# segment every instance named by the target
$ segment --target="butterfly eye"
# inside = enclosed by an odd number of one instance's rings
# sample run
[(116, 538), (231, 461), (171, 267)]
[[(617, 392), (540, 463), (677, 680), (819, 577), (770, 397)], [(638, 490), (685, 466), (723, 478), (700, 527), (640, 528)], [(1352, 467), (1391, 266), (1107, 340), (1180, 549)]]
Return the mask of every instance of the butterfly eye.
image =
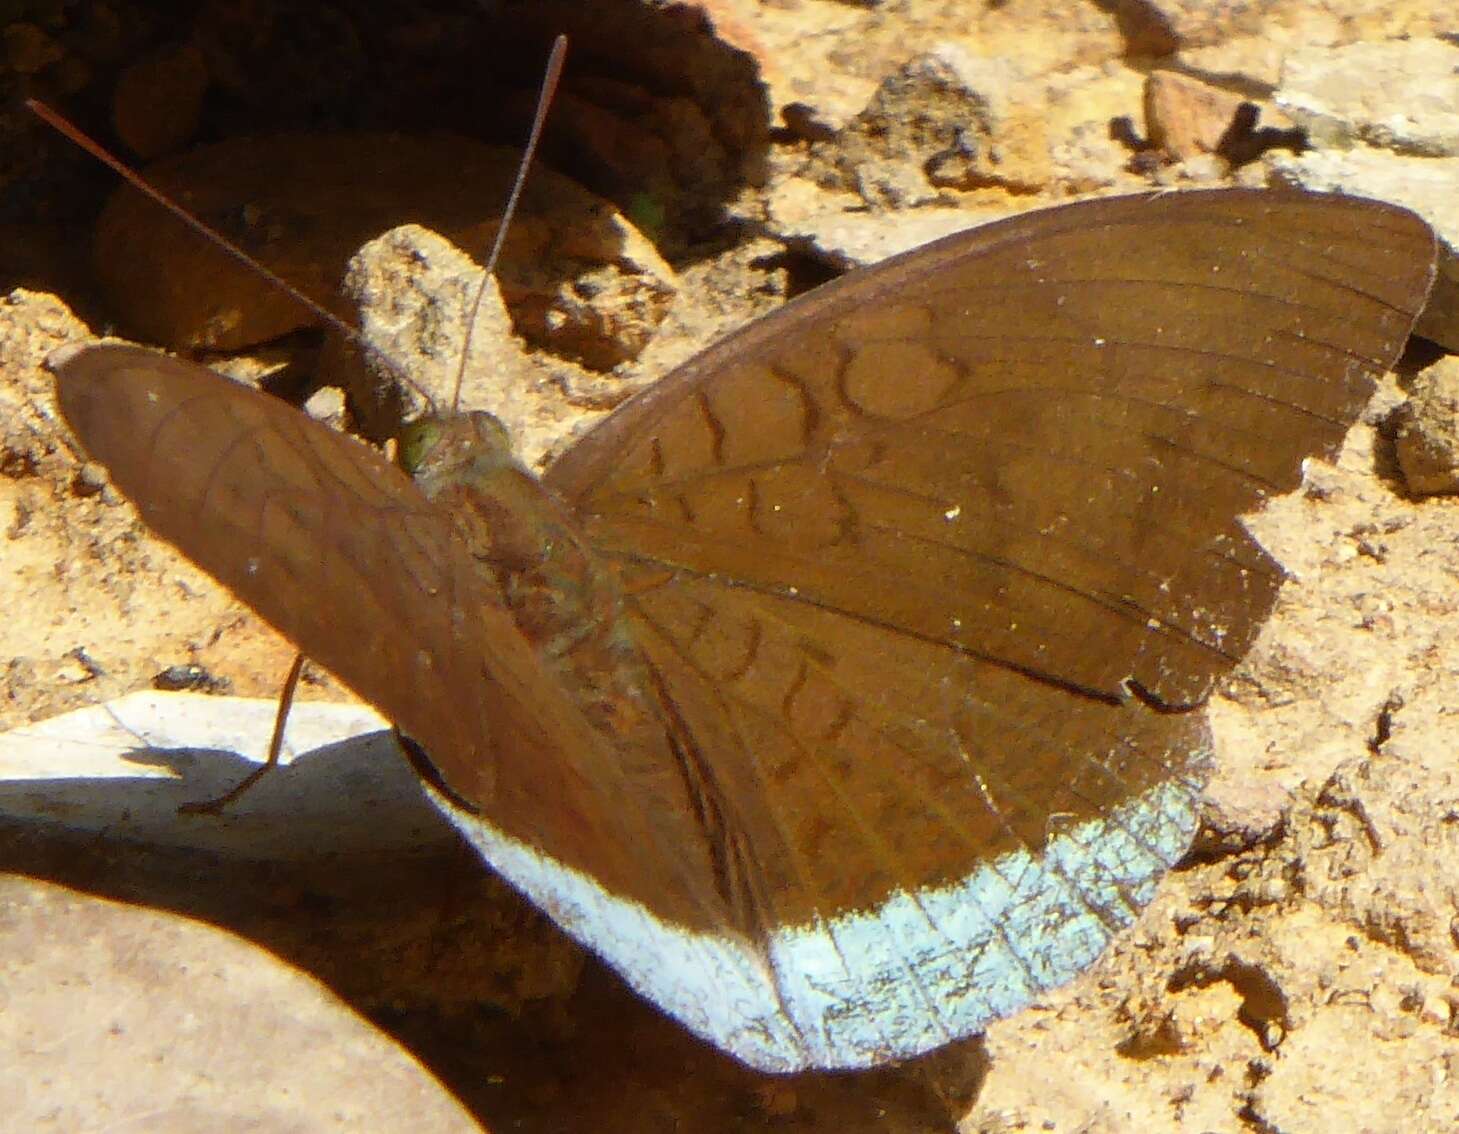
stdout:
[(420, 471), (429, 456), (439, 443), (443, 434), (443, 424), (440, 419), (433, 417), (424, 417), (403, 427), (397, 439), (397, 463), (402, 470), (413, 476)]

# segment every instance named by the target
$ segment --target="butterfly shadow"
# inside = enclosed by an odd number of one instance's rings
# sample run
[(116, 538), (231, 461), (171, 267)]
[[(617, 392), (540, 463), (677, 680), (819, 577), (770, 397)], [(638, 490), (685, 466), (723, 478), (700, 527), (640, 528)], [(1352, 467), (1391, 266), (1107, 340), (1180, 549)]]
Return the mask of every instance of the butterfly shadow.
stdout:
[(227, 747), (134, 746), (119, 752), (105, 774), (14, 778), (14, 768), (0, 763), (0, 871), (56, 883), (99, 898), (164, 911), (221, 927), (313, 977), (411, 1053), (490, 1130), (817, 1130), (950, 1131), (980, 1091), (987, 1065), (981, 1040), (968, 1041), (913, 1063), (870, 1073), (769, 1076), (747, 1070), (662, 1017), (482, 865), (428, 801), (389, 732), (377, 731), (299, 752), (219, 814), (179, 814), (179, 805), (217, 797), (257, 765)]

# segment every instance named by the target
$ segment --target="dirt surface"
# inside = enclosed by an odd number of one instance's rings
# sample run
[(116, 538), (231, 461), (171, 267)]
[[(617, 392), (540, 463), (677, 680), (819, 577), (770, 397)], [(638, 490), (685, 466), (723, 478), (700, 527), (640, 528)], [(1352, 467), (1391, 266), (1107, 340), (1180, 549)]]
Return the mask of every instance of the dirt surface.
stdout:
[[(1377, 397), (1335, 464), (1311, 467), (1307, 486), (1251, 522), (1293, 577), (1257, 648), (1211, 706), (1220, 755), (1201, 838), (1138, 924), (1080, 979), (974, 1040), (907, 1067), (862, 1076), (757, 1077), (702, 1047), (633, 998), (436, 832), (419, 855), (332, 870), (143, 851), (0, 818), (0, 934), (7, 963), (0, 1049), (8, 1046), (27, 1130), (144, 1122), (148, 1129), (328, 1129), (1025, 1131), (1445, 1131), (1459, 1128), (1459, 780), (1452, 719), (1459, 702), (1459, 519), (1451, 499), (1411, 497), (1398, 471), (1390, 423), (1426, 357), (1415, 351)], [(172, 24), (119, 4), (4, 26), (6, 88), (51, 97), (107, 141), (170, 162), (171, 188), (266, 261), (276, 252), (301, 286), (334, 290), (364, 217), (380, 228), (430, 217), (477, 254), (501, 213), (497, 186), (455, 182), (448, 132), (495, 144), (519, 128), (540, 46), (557, 19), (578, 37), (544, 163), (578, 185), (529, 215), (517, 239), (538, 271), (503, 283), (508, 336), (487, 397), (539, 460), (618, 401), (730, 328), (833, 273), (981, 220), (1091, 192), (1281, 180), (1351, 189), (1418, 207), (1451, 241), (1459, 229), (1459, 57), (1451, 4), (999, 4), (717, 0), (688, 10), (626, 4), (507, 6), (501, 30), (441, 3), (399, 13), (263, 3), (245, 28), (229, 5), (181, 5)], [(0, 726), (21, 726), (144, 688), (183, 665), (208, 689), (274, 695), (294, 651), (260, 620), (148, 532), (66, 436), (41, 359), (54, 347), (112, 329), (129, 309), (213, 296), (174, 339), (154, 326), (153, 343), (182, 349), (202, 327), (266, 325), (268, 342), (228, 367), (295, 391), (337, 349), (305, 326), (276, 341), (272, 299), (249, 278), (209, 291), (220, 271), (159, 213), (129, 212), (123, 253), (93, 272), (92, 235), (107, 177), (18, 117), (4, 117), (0, 254), (0, 661), (5, 664)], [(278, 145), (238, 139), (340, 129), (411, 136), (418, 177), (388, 176), (377, 195), (343, 193), (289, 159), (287, 193), (269, 189)], [(253, 1043), (355, 1053), (359, 1070), (296, 1083), (286, 1063), (252, 1058)], [(98, 1020), (132, 1034), (158, 1109), (149, 1122), (127, 1059), (76, 1038)], [(237, 1006), (307, 1004), (308, 1036)], [(347, 697), (326, 673), (309, 673), (304, 698)], [(185, 156), (228, 138), (227, 163)], [(434, 246), (406, 260), (431, 267), (451, 260)], [(345, 140), (323, 156), (350, 169)]]

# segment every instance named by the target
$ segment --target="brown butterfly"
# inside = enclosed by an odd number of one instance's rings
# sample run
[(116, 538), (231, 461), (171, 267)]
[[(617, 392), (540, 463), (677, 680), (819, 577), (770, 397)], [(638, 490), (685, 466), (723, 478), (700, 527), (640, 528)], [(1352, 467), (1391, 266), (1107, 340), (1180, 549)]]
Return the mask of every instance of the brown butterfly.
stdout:
[(759, 1069), (862, 1067), (916, 1054), (976, 1031), (1078, 973), (1133, 919), (1190, 840), (1211, 751), (1203, 701), (1248, 648), (1273, 605), (1283, 575), (1237, 518), (1299, 483), (1303, 460), (1332, 452), (1405, 342), (1433, 282), (1436, 241), (1417, 216), (1377, 202), (1322, 195), (1231, 190), (1113, 198), (1052, 208), (955, 235), (836, 281), (735, 332), (624, 405), (554, 462), (540, 481), (514, 460), (500, 425), (485, 413), (426, 420), (401, 442), (416, 478), (284, 405), (181, 360), (117, 345), (67, 347), (53, 362), (66, 420), (153, 527), (397, 723), (433, 766), (432, 796), (489, 862), (639, 991), (698, 1034)]

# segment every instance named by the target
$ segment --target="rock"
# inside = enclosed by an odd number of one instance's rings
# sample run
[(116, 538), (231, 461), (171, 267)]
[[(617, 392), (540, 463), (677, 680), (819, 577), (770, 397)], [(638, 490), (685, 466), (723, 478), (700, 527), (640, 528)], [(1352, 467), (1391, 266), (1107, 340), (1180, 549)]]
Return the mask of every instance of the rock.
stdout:
[(1156, 70), (1148, 77), (1145, 92), (1145, 119), (1149, 142), (1177, 161), (1200, 155), (1216, 153), (1235, 123), (1237, 112), (1243, 100), (1238, 96), (1176, 72)]
[[(1441, 39), (1420, 38), (1302, 50), (1292, 53), (1285, 62), (1277, 101), (1295, 122), (1305, 128), (1317, 147), (1347, 149), (1360, 143), (1403, 154), (1427, 157), (1453, 157), (1459, 154), (1459, 46)], [(1395, 100), (1395, 91), (1413, 91), (1418, 98)]]
[(0, 1089), (7, 1101), (5, 1124), (15, 1130), (98, 1130), (131, 1125), (161, 1134), (227, 1129), (277, 1132), (335, 1129), (420, 1131), (424, 1134), (464, 1134), (481, 1129), (457, 1100), (407, 1052), (320, 985), (263, 949), (212, 926), (125, 903), (88, 897), (62, 886), (12, 876), (0, 880), (0, 941), (3, 950), (6, 1011), (0, 1018), (0, 1042), (9, 1054), (0, 1070)]
[(1396, 455), (1409, 490), (1418, 496), (1459, 493), (1459, 357), (1447, 356), (1426, 369), (1416, 378), (1409, 398), (1394, 415), (1392, 424)]
[[(228, 928), (318, 976), (361, 1011), (383, 1007), (449, 1015), (471, 1006), (515, 1016), (568, 996), (575, 989), (584, 954), (461, 846), (453, 828), (426, 800), (417, 778), (379, 715), (359, 704), (296, 701), (290, 708), (281, 763), (218, 814), (180, 815), (178, 805), (218, 798), (263, 760), (275, 726), (276, 700), (146, 691), (0, 734), (0, 864), (12, 864), (23, 846), (48, 876), (106, 896), (120, 894)], [(61, 937), (50, 951), (57, 957), (80, 942)], [(305, 919), (291, 912), (291, 903), (318, 911)], [(442, 909), (461, 902), (444, 925)]]
[[(382, 134), (291, 135), (231, 139), (155, 165), (144, 172), (153, 185), (223, 231), (239, 247), (334, 314), (346, 312), (337, 290), (347, 262), (361, 244), (397, 224), (404, 213), (449, 235), (480, 256), (495, 234), (496, 221), (520, 162), (518, 153), (443, 134), (407, 138)], [(673, 297), (673, 274), (653, 249), (611, 206), (566, 178), (539, 168), (531, 174), (498, 271), (517, 325), (546, 347), (603, 369), (642, 351)], [(255, 269), (223, 253), (131, 189), (120, 189), (98, 221), (95, 251), (98, 272), (132, 331), (174, 348), (234, 349), (268, 340), (320, 320), (295, 299), (268, 284)], [(614, 301), (598, 311), (581, 301), (589, 294), (605, 294)]]
[(142, 160), (149, 161), (180, 149), (192, 139), (198, 127), (209, 79), (202, 52), (190, 43), (166, 47), (130, 65), (119, 78), (113, 96), (112, 119), (119, 138)]
[(903, 208), (933, 202), (941, 191), (995, 186), (1031, 191), (1047, 183), (1051, 172), (1048, 143), (1039, 117), (1020, 113), (1018, 90), (1024, 77), (1015, 63), (974, 56), (957, 45), (947, 44), (913, 60), (883, 83), (864, 110), (830, 142), (813, 144), (807, 176), (821, 185), (851, 191), (870, 204)]

